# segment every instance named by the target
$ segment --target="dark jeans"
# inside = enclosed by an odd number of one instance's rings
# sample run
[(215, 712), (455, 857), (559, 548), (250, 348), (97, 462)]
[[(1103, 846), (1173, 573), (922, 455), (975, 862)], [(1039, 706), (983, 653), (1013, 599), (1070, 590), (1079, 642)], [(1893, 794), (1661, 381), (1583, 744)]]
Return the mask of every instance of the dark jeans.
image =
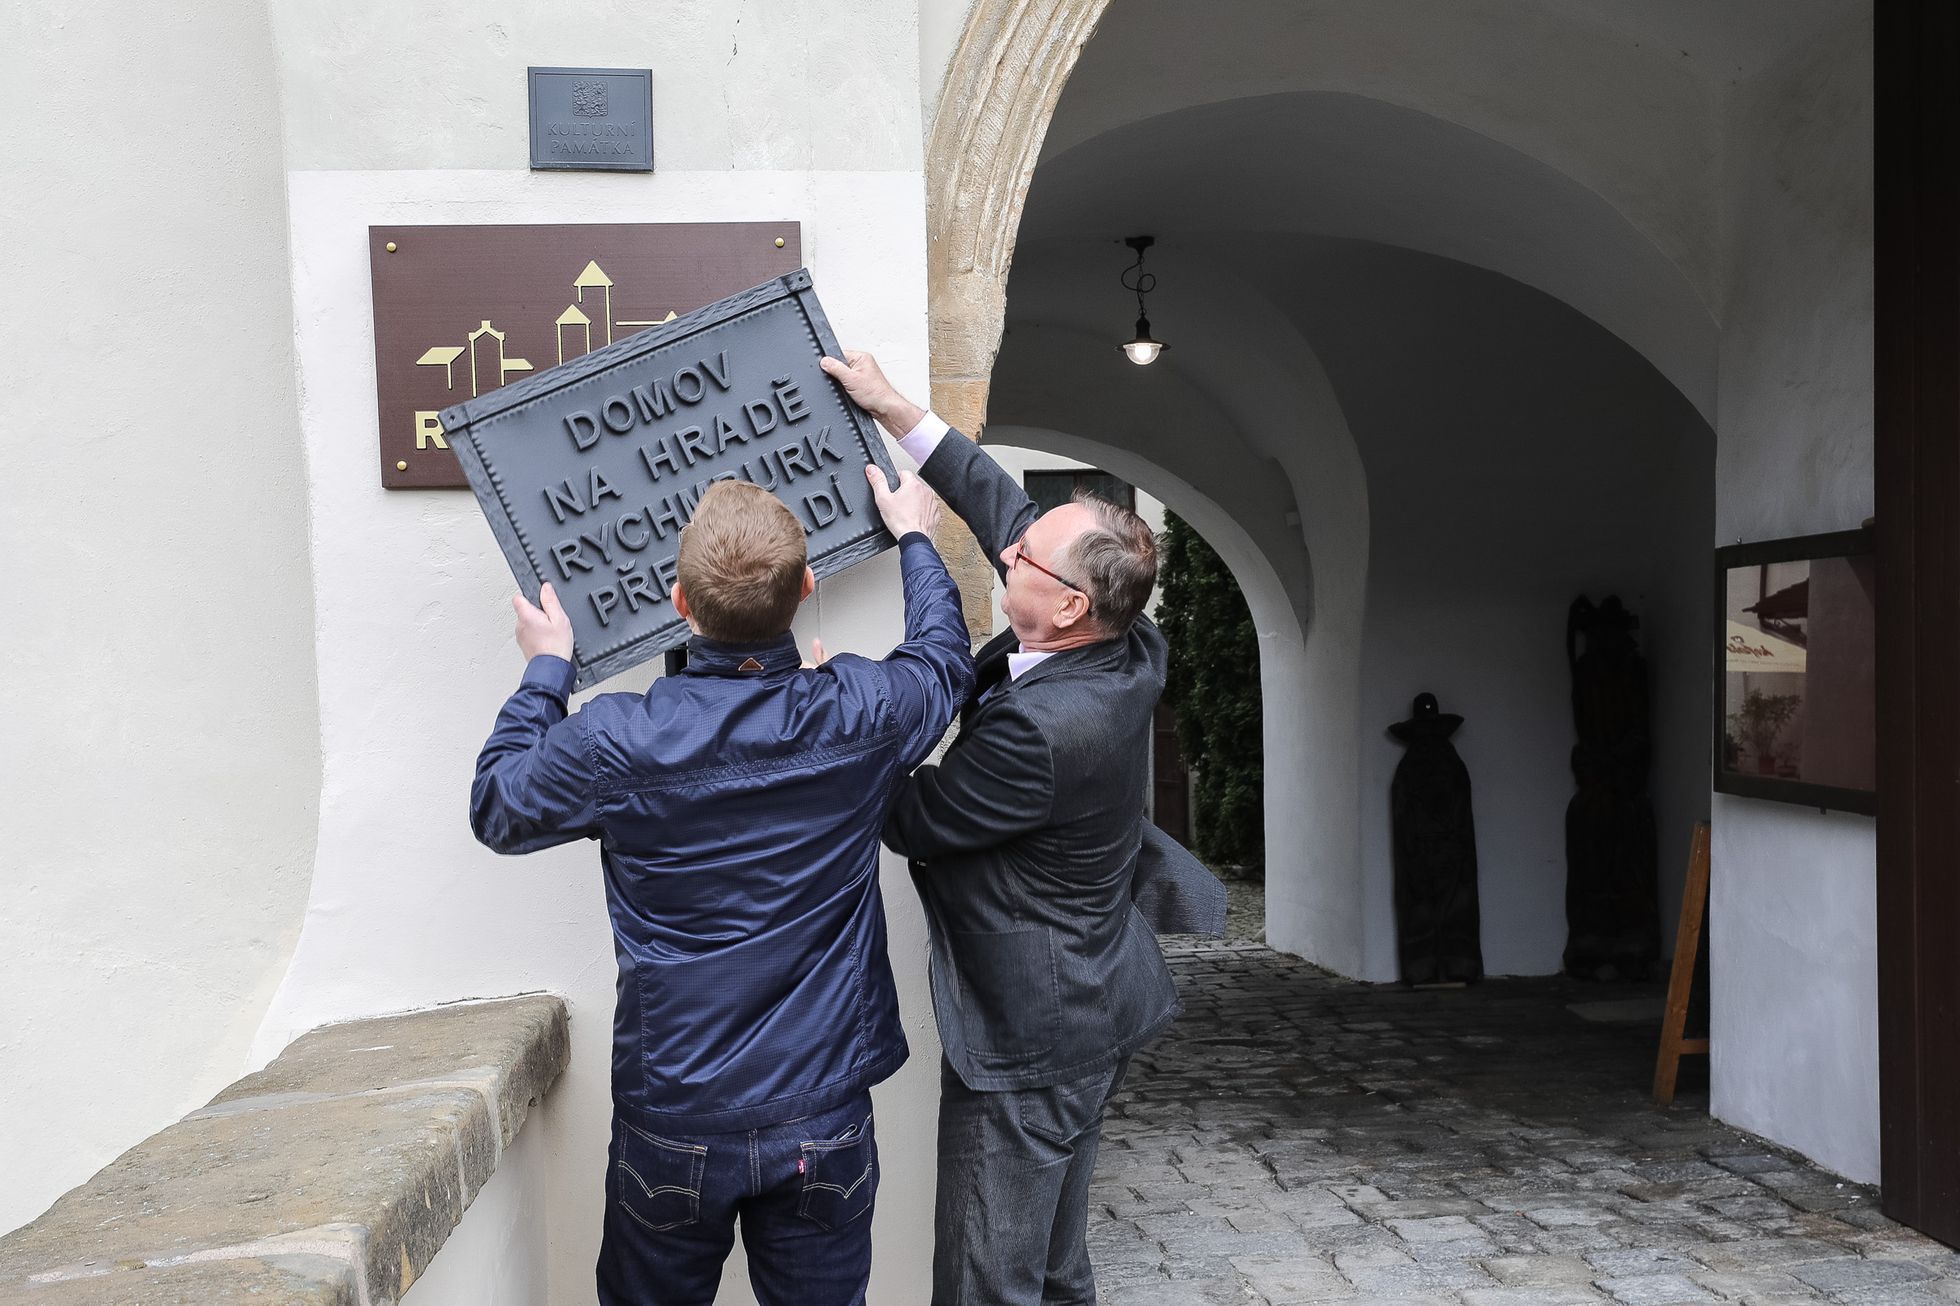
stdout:
[(750, 1131), (698, 1136), (657, 1137), (615, 1117), (610, 1151), (604, 1234), (597, 1272), (601, 1306), (707, 1306), (714, 1298), (739, 1217), (754, 1293), (761, 1306), (851, 1306), (864, 1301), (871, 1260), (871, 1213), (878, 1180), (870, 1095), (866, 1092), (840, 1107), (798, 1120)]
[(1094, 1277), (1086, 1246), (1087, 1199), (1097, 1155), (1105, 1106), (1121, 1084), (1129, 1062), (1125, 1059), (1109, 1069), (1056, 1087), (1003, 1091), (971, 1091), (944, 1060), (938, 1134), (939, 1161), (932, 1306), (1089, 1306), (1096, 1301)]

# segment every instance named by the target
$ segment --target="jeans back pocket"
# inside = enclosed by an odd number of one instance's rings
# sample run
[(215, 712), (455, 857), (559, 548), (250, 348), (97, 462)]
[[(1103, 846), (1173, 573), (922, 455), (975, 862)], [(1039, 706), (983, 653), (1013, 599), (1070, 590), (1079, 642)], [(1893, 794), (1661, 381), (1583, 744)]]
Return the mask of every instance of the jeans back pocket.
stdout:
[(871, 1211), (878, 1181), (875, 1139), (872, 1118), (868, 1112), (861, 1123), (855, 1123), (835, 1138), (800, 1142), (803, 1182), (799, 1214), (827, 1230), (836, 1230)]
[(621, 1120), (622, 1131), (614, 1171), (615, 1199), (626, 1214), (651, 1231), (664, 1231), (690, 1224), (699, 1218), (701, 1185), (708, 1151), (705, 1146), (662, 1139)]

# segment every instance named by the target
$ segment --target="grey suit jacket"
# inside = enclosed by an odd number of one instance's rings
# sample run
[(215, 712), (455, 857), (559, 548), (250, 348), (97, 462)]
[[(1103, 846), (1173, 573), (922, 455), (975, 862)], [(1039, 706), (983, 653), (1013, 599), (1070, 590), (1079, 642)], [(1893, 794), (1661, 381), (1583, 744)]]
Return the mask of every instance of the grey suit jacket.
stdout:
[[(927, 914), (934, 1009), (947, 1059), (969, 1088), (993, 1090), (1049, 1086), (1105, 1069), (1159, 1032), (1178, 1011), (1175, 988), (1152, 931), (1134, 906), (1136, 866), (1142, 845), (1152, 710), (1162, 691), (1167, 659), (1164, 637), (1146, 617), (1123, 636), (1055, 654), (1010, 682), (988, 673), (1012, 645), (1011, 639), (982, 651), (981, 684), (999, 686), (966, 706), (959, 735), (939, 765), (919, 768), (901, 790), (886, 826), (885, 843), (908, 858)], [(966, 522), (990, 557), (1022, 534), (1038, 513), (1020, 486), (973, 443), (954, 432), (942, 440), (920, 474)]]
[(1222, 937), (1226, 929), (1227, 895), (1224, 884), (1190, 852), (1147, 820), (1142, 827), (1141, 845), (1133, 882), (1134, 903), (1142, 917), (1157, 934), (1193, 934)]

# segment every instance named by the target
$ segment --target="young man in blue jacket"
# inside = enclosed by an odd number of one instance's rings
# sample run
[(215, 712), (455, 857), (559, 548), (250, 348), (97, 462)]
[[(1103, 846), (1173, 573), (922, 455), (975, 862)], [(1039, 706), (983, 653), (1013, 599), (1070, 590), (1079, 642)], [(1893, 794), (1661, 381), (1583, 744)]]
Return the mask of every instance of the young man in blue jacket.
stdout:
[(881, 662), (847, 655), (805, 667), (789, 629), (797, 605), (814, 589), (801, 523), (774, 495), (733, 480), (710, 487), (682, 535), (672, 600), (693, 631), (684, 673), (656, 680), (646, 694), (603, 694), (567, 716), (572, 629), (549, 584), (538, 607), (514, 598), (526, 670), (479, 757), (470, 803), (474, 832), (497, 852), (521, 853), (583, 837), (599, 839), (619, 971), (612, 1065), (614, 1116), (597, 1295), (604, 1306), (710, 1304), (740, 1219), (753, 1288), (763, 1306), (862, 1303), (871, 1260), (870, 1217), (878, 1176), (869, 1087), (891, 1075), (908, 1056), (889, 965), (879, 879), (879, 834), (899, 786), (943, 735), (971, 686), (973, 666), (957, 590), (929, 540), (938, 500), (909, 472), (889, 491), (879, 470), (866, 468), (882, 518), (901, 544), (907, 639)]

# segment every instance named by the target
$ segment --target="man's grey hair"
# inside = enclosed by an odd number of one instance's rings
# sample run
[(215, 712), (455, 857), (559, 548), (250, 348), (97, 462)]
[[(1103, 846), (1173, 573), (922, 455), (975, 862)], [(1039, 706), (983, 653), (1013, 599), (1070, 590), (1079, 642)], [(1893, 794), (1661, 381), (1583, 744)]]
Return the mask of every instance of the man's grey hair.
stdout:
[(1137, 513), (1087, 491), (1076, 493), (1073, 501), (1090, 509), (1096, 519), (1069, 547), (1069, 575), (1091, 599), (1093, 621), (1111, 635), (1125, 634), (1143, 610), (1156, 583), (1158, 558), (1156, 536)]

